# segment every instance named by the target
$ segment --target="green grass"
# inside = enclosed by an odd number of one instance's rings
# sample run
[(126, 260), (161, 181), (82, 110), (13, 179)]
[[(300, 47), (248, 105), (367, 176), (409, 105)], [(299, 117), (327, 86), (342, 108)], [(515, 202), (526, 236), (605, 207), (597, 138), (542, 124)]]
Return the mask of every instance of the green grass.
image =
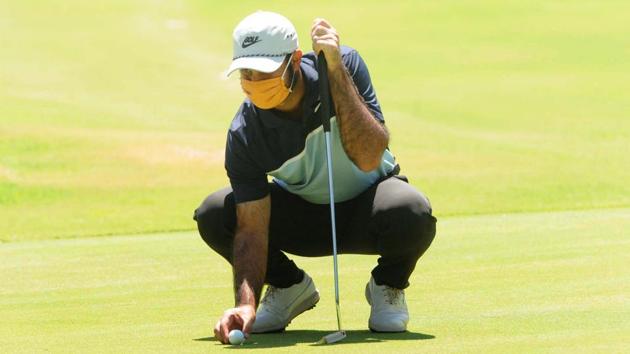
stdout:
[[(342, 43), (357, 48), (368, 64), (392, 137), (390, 146), (413, 184), (429, 195), (439, 222), (437, 239), (414, 273), (408, 295), (412, 317), (409, 334), (379, 335), (365, 331), (369, 310), (361, 294), (375, 257), (345, 256), (341, 259), (342, 312), (350, 337), (340, 345), (317, 349), (310, 344), (335, 328), (330, 258), (298, 259), (323, 291), (324, 298), (315, 310), (295, 320), (285, 335), (255, 336), (244, 349), (267, 348), (275, 351), (386, 352), (629, 352), (630, 312), (628, 264), (630, 217), (630, 35), (628, 1), (362, 1), (279, 1), (263, 5), (290, 18), (298, 29), (302, 49), (310, 51), (309, 27), (316, 15), (329, 19), (340, 33)], [(225, 133), (242, 97), (237, 79), (221, 78), (231, 59), (231, 30), (243, 16), (264, 6), (258, 1), (133, 0), (41, 2), (0, 0), (0, 329), (0, 352), (210, 352), (225, 349), (211, 338), (214, 321), (231, 303), (231, 273), (225, 262), (209, 250), (196, 235), (191, 213), (206, 195), (228, 183), (223, 168)]]
[[(407, 297), (411, 315), (409, 334), (373, 334), (367, 331), (368, 306), (363, 296), (363, 290), (376, 256), (340, 256), (340, 276), (342, 320), (349, 333), (348, 340), (323, 349), (327, 352), (352, 353), (507, 352), (568, 352), (600, 353), (628, 352), (630, 274), (626, 272), (630, 247), (627, 231), (630, 227), (630, 209), (456, 217), (439, 221), (439, 235), (413, 275)], [(226, 262), (207, 248), (195, 233), (182, 233), (6, 243), (0, 249), (0, 346), (3, 352), (210, 352), (230, 349), (211, 339), (214, 322), (231, 303), (231, 271)], [(312, 343), (336, 328), (330, 258), (297, 258), (297, 263), (312, 275), (322, 294), (322, 299), (316, 308), (295, 319), (285, 334), (255, 335), (242, 349), (272, 349), (276, 352), (320, 352)]]
[[(630, 7), (625, 1), (526, 2), (504, 1), (379, 2), (366, 0), (359, 8), (351, 2), (307, 2), (279, 1), (264, 7), (285, 13), (297, 26), (303, 50), (310, 50), (308, 32), (314, 16), (328, 17), (338, 29), (343, 43), (356, 47), (367, 61), (392, 135), (391, 147), (409, 178), (429, 195), (439, 216), (554, 210), (626, 207), (630, 204), (630, 158), (627, 153), (630, 139), (630, 63), (627, 50), (630, 45), (630, 32), (625, 16)], [(0, 214), (13, 222), (0, 224), (0, 238), (5, 241), (194, 229), (189, 215), (205, 195), (227, 184), (222, 162), (226, 129), (242, 97), (237, 79), (220, 79), (231, 58), (231, 30), (244, 15), (262, 6), (257, 2), (115, 0), (97, 4), (71, 0), (63, 4), (0, 0), (0, 31), (11, 34), (0, 37)]]

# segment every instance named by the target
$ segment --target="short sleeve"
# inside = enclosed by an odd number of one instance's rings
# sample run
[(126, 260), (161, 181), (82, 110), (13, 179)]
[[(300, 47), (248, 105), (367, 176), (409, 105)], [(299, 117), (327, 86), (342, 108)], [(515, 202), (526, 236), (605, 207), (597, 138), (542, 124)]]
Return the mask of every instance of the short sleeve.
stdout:
[(266, 174), (262, 168), (255, 162), (247, 148), (246, 142), (235, 131), (229, 130), (227, 138), (225, 156), (225, 167), (234, 194), (235, 202), (238, 203), (261, 199), (269, 194), (269, 188)]
[(343, 57), (343, 61), (351, 76), (359, 92), (368, 108), (373, 114), (376, 119), (382, 123), (384, 123), (384, 117), (373, 86), (367, 66), (357, 51), (348, 47), (345, 48), (350, 50)]

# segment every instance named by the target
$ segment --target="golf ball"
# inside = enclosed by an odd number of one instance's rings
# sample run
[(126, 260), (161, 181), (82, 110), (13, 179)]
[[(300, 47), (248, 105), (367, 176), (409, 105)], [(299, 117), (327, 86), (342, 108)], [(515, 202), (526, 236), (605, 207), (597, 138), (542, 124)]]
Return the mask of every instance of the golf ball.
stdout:
[(243, 343), (245, 339), (243, 332), (239, 330), (236, 329), (229, 332), (228, 337), (230, 344), (237, 345), (239, 345)]

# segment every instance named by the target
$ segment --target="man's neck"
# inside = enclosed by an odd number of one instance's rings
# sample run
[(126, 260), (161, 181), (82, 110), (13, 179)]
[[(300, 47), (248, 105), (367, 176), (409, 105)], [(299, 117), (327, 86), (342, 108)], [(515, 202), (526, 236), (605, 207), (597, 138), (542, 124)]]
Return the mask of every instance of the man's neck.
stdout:
[(295, 86), (293, 90), (287, 98), (282, 104), (275, 108), (279, 111), (286, 113), (292, 116), (296, 117), (301, 115), (301, 106), (305, 93), (305, 86), (303, 78), (301, 71), (298, 71)]

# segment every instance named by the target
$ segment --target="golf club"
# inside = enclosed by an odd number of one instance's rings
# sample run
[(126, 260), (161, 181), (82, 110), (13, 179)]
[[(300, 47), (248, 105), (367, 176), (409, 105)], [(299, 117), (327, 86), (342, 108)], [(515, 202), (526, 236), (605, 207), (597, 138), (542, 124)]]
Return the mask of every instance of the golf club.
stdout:
[(327, 72), (327, 62), (323, 50), (318, 53), (318, 64), (320, 95), (320, 106), (319, 110), (321, 117), (325, 136), (327, 165), (328, 173), (328, 180), (330, 203), (333, 255), (334, 281), (336, 310), (338, 331), (322, 337), (318, 343), (323, 344), (331, 344), (342, 340), (346, 337), (346, 333), (341, 329), (341, 323), (339, 297), (338, 272), (337, 254), (336, 231), (334, 192), (332, 168), (332, 156), (330, 136), (330, 119), (329, 115), (331, 102), (330, 101), (329, 84)]

